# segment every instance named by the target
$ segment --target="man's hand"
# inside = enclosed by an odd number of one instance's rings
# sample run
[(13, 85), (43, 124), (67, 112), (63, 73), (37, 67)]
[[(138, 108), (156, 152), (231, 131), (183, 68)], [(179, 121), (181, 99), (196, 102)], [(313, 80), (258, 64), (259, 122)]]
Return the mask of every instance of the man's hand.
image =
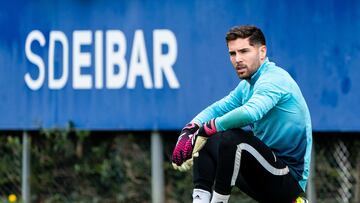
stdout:
[(180, 137), (179, 135), (178, 141), (173, 152), (172, 159), (172, 164), (174, 168), (181, 171), (185, 171), (189, 170), (192, 166), (193, 162), (193, 157), (196, 157), (200, 154), (198, 153), (206, 143), (207, 138), (216, 133), (215, 120), (216, 119), (212, 119), (199, 128), (197, 124), (192, 123), (185, 126), (181, 132)]
[(182, 171), (189, 170), (192, 165), (192, 150), (193, 152), (192, 145), (192, 138), (194, 137), (194, 133), (198, 131), (199, 127), (197, 124), (193, 123), (188, 123), (182, 130), (179, 137), (173, 152), (172, 157), (172, 164), (174, 168), (179, 170)]
[(215, 123), (215, 119), (211, 119), (211, 120), (203, 124), (199, 130), (198, 135), (203, 137), (207, 137), (207, 138), (212, 136), (213, 134), (217, 133), (217, 131)]

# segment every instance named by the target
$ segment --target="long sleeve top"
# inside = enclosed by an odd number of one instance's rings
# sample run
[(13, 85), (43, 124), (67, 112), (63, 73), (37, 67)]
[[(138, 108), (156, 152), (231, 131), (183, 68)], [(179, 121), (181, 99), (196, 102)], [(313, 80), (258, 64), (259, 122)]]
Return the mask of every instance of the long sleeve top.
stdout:
[(312, 140), (312, 131), (310, 114), (304, 98), (297, 84), (285, 70), (277, 66), (266, 58), (264, 62), (252, 76), (249, 80), (242, 80), (233, 91), (220, 100), (214, 103), (199, 113), (192, 121), (201, 124), (213, 118), (216, 119), (216, 127), (218, 131), (223, 131), (234, 128), (241, 128), (246, 126), (250, 126), (254, 134), (263, 142), (283, 161), (288, 165), (290, 172), (298, 182), (304, 191), (309, 174)]

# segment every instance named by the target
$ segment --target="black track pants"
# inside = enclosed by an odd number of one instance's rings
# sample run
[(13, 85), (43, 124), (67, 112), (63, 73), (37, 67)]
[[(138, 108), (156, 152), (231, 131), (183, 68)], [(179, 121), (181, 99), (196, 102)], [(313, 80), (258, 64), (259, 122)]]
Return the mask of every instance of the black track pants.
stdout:
[(240, 129), (234, 129), (215, 134), (213, 137), (209, 138), (205, 146), (200, 152), (199, 157), (194, 159), (193, 175), (195, 188), (203, 189), (211, 192), (213, 187), (216, 192), (225, 195), (230, 194), (232, 186), (237, 186), (245, 193), (254, 199), (260, 202), (267, 202), (288, 203), (295, 199), (299, 194), (303, 192), (301, 188), (289, 172), (288, 167), (262, 142), (250, 132), (246, 132)]

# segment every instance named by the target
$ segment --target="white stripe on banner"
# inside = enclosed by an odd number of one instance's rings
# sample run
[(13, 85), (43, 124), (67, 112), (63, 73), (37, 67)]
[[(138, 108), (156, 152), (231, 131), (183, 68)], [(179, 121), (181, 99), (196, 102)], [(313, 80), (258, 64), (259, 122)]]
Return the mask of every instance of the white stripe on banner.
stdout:
[(274, 167), (267, 161), (265, 159), (257, 150), (250, 145), (245, 143), (240, 143), (242, 144), (237, 145), (237, 148), (235, 158), (234, 168), (232, 176), (231, 185), (232, 186), (234, 186), (240, 169), (241, 154), (242, 150), (246, 150), (247, 151), (255, 157), (256, 159), (266, 170), (274, 175), (280, 176), (281, 175), (285, 175), (289, 173), (289, 170), (287, 166), (286, 167), (282, 169), (278, 169)]

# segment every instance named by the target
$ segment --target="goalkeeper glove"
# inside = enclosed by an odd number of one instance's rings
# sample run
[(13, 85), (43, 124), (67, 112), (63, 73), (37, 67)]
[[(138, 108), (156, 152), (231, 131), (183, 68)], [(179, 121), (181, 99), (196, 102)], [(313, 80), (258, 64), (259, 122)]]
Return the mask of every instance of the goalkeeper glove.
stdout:
[(205, 123), (200, 127), (202, 128), (199, 128), (199, 132), (197, 134), (200, 136), (208, 138), (212, 136), (213, 134), (217, 133), (217, 131), (215, 123), (215, 119), (211, 119), (211, 120)]
[(206, 143), (207, 138), (216, 133), (215, 120), (216, 119), (212, 119), (204, 124), (200, 129), (196, 124), (189, 124), (183, 129), (181, 134), (179, 137), (173, 153), (172, 160), (174, 169), (177, 169), (181, 171), (186, 171), (190, 169), (193, 163), (193, 157), (196, 157), (200, 154), (198, 153)]
[(194, 134), (199, 128), (199, 126), (195, 123), (188, 123), (182, 130), (179, 137), (173, 152), (172, 157), (172, 164), (175, 170), (176, 169), (177, 169), (181, 171), (185, 171), (185, 170), (190, 168), (192, 164), (192, 151), (191, 140)]

